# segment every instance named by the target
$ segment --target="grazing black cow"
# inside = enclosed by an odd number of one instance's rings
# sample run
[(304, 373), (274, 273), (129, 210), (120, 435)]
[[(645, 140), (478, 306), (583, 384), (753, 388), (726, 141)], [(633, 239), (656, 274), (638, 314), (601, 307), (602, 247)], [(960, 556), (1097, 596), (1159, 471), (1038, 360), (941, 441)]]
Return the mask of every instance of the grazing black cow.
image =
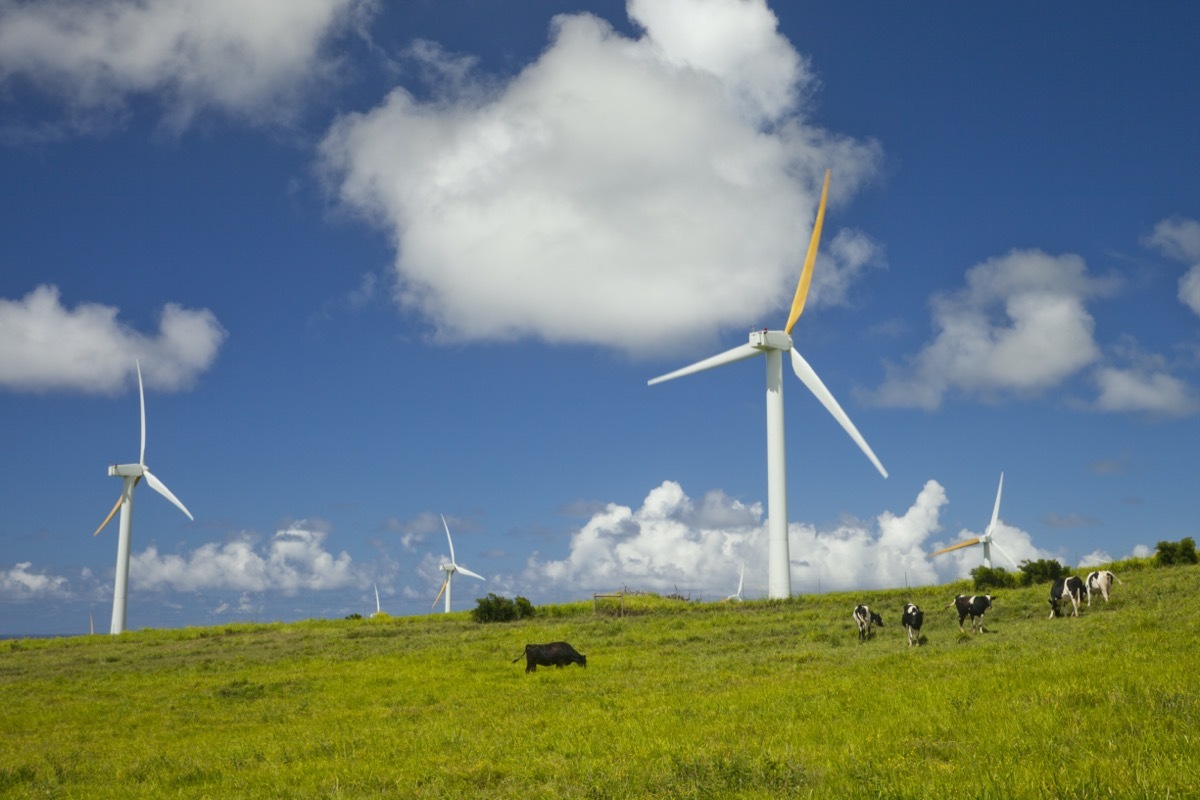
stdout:
[(554, 642), (546, 644), (527, 644), (524, 652), (511, 662), (515, 663), (523, 657), (527, 659), (526, 673), (536, 671), (537, 666), (555, 666), (560, 668), (572, 663), (577, 663), (582, 667), (587, 668), (586, 656), (580, 654), (569, 644), (565, 642)]
[(1051, 607), (1050, 619), (1058, 616), (1060, 605), (1069, 600), (1073, 606), (1073, 612), (1071, 616), (1079, 617), (1079, 605), (1082, 600), (1085, 589), (1083, 580), (1076, 576), (1069, 576), (1055, 581), (1051, 588), (1049, 603)]
[(871, 611), (867, 605), (857, 605), (853, 612), (853, 618), (858, 628), (860, 641), (864, 641), (872, 635), (871, 627), (874, 623), (882, 627), (883, 623), (881, 616), (876, 612)]
[(906, 629), (910, 646), (920, 643), (920, 632), (923, 622), (923, 613), (919, 607), (911, 603), (906, 603), (902, 615), (902, 624)]
[(959, 595), (949, 604), (945, 608), (955, 607), (959, 617), (961, 631), (963, 627), (963, 621), (970, 616), (973, 632), (978, 622), (978, 632), (984, 633), (983, 616), (986, 611), (992, 607), (992, 595), (972, 596)]
[(1111, 571), (1105, 570), (1103, 571), (1094, 571), (1088, 574), (1086, 578), (1087, 604), (1090, 606), (1091, 598), (1093, 592), (1099, 592), (1107, 604), (1113, 582), (1122, 583)]

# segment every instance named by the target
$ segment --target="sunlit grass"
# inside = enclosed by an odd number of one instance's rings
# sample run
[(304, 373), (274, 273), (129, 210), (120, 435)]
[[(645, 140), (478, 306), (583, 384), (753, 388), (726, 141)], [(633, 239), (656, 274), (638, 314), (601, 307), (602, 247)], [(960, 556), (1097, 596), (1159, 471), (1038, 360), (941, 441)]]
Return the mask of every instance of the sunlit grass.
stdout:
[[(743, 603), (688, 603), (647, 596), (626, 598), (626, 616), (595, 615), (590, 602), (540, 609), (545, 615), (518, 623), (477, 625), (465, 614), (135, 632), (113, 637), (17, 641), (0, 646), (0, 797), (311, 797), (566, 798), (721, 797), (1167, 797), (1200, 795), (1197, 749), (1200, 714), (1198, 568), (1177, 568), (1126, 573), (1110, 604), (1096, 603), (1079, 618), (1047, 620), (1046, 586), (998, 594), (984, 635), (959, 634), (956, 614), (942, 607), (967, 585)], [(586, 653), (589, 666), (524, 672), (523, 645), (562, 639)], [(905, 598), (926, 609), (925, 646), (910, 649), (898, 619)], [(859, 645), (849, 610), (864, 600), (883, 613), (885, 625), (872, 640)]]

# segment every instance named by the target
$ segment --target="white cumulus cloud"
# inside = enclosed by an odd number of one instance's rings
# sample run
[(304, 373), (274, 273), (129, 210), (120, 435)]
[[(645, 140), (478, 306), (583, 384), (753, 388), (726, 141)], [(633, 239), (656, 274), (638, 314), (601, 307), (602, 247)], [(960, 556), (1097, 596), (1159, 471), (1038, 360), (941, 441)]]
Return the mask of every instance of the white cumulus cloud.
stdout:
[(20, 300), (0, 299), (0, 388), (16, 391), (68, 391), (114, 393), (125, 387), (135, 368), (134, 359), (140, 359), (146, 385), (163, 390), (178, 390), (190, 386), (199, 374), (212, 364), (227, 333), (208, 309), (190, 310), (172, 302), (163, 306), (157, 336), (137, 332), (117, 319), (117, 308), (94, 303), (82, 303), (71, 309), (63, 306), (57, 287), (42, 284)]
[(889, 364), (886, 380), (871, 396), (881, 405), (937, 409), (948, 394), (957, 392), (987, 400), (1035, 394), (1056, 386), (1097, 361), (1102, 353), (1094, 337), (1094, 322), (1085, 301), (1114, 291), (1113, 281), (1090, 276), (1082, 259), (1072, 254), (1053, 256), (1038, 250), (1015, 250), (1006, 255), (983, 262), (967, 271), (965, 288), (933, 298), (934, 338), (903, 365)]
[[(555, 17), (551, 42), (541, 56), (509, 81), (472, 76), (469, 60), (453, 59), (431, 45), (412, 49), (441, 80), (427, 102), (398, 87), (368, 113), (345, 115), (334, 123), (321, 146), (322, 162), (330, 190), (344, 206), (378, 224), (396, 243), (397, 303), (422, 315), (441, 341), (534, 338), (552, 342), (603, 344), (634, 353), (674, 351), (689, 338), (714, 336), (722, 327), (762, 325), (782, 315), (798, 280), (825, 169), (833, 169), (833, 201), (843, 201), (877, 170), (879, 147), (820, 130), (804, 120), (799, 99), (814, 84), (804, 62), (779, 32), (763, 0), (675, 0), (630, 3), (629, 14), (644, 31), (638, 39), (625, 37), (591, 14)], [(846, 250), (840, 258), (849, 281), (863, 264), (861, 251)], [(831, 302), (845, 288), (829, 288)]]
[(1182, 218), (1170, 218), (1161, 221), (1156, 225), (1152, 233), (1143, 240), (1144, 244), (1160, 252), (1167, 257), (1190, 265), (1189, 270), (1180, 278), (1178, 286), (1178, 299), (1195, 313), (1200, 315), (1200, 221)]
[(22, 602), (45, 599), (62, 599), (70, 596), (69, 581), (64, 577), (31, 571), (32, 562), (21, 562), (4, 571), (0, 571), (0, 600), (7, 602)]
[[(622, 588), (670, 593), (676, 590), (709, 599), (719, 599), (735, 591), (742, 562), (746, 564), (746, 598), (766, 596), (767, 532), (760, 504), (746, 505), (716, 490), (696, 502), (676, 482), (667, 481), (649, 492), (639, 509), (612, 503), (597, 513), (573, 535), (566, 558), (544, 560), (534, 553), (521, 576), (497, 577), (502, 590), (541, 597), (550, 594), (569, 595)], [(929, 553), (948, 542), (932, 541), (940, 530), (940, 512), (949, 500), (942, 485), (929, 479), (904, 513), (882, 512), (872, 522), (846, 521), (826, 530), (806, 523), (791, 523), (789, 530), (793, 592), (809, 592), (927, 585), (968, 577), (970, 570), (983, 562), (979, 548), (967, 548), (931, 559)], [(1001, 523), (995, 539), (1017, 560), (1051, 557), (1033, 545), (1028, 533)], [(963, 530), (958, 539), (979, 535)]]
[(264, 548), (259, 548), (250, 538), (220, 543), (207, 543), (186, 554), (160, 554), (154, 545), (131, 557), (130, 580), (134, 589), (191, 592), (228, 590), (242, 592), (279, 592), (290, 595), (303, 591), (323, 591), (359, 586), (364, 582), (349, 554), (344, 551), (335, 556), (325, 548), (326, 533), (301, 522), (274, 534)]
[(107, 0), (0, 0), (0, 84), (21, 79), (66, 101), (79, 128), (110, 124), (134, 95), (153, 94), (168, 110), (168, 124), (180, 128), (201, 110), (216, 109), (256, 122), (287, 120), (294, 113), (303, 91), (332, 76), (337, 65), (327, 46), (332, 37), (369, 17), (378, 3), (371, 0)]

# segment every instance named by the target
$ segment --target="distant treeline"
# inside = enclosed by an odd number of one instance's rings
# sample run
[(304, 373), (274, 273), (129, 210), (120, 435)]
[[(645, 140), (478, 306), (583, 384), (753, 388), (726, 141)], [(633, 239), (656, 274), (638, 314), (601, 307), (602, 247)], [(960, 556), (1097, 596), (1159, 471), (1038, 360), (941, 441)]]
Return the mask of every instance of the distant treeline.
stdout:
[[(1022, 560), (1017, 573), (1010, 572), (1002, 567), (989, 568), (983, 565), (970, 571), (975, 591), (1024, 587), (1052, 582), (1071, 574), (1072, 569), (1054, 559)], [(1108, 569), (1115, 571), (1134, 571), (1149, 567), (1155, 568), (1199, 563), (1194, 540), (1189, 536), (1177, 542), (1161, 541), (1157, 543), (1155, 555), (1150, 558), (1133, 558), (1107, 565)]]

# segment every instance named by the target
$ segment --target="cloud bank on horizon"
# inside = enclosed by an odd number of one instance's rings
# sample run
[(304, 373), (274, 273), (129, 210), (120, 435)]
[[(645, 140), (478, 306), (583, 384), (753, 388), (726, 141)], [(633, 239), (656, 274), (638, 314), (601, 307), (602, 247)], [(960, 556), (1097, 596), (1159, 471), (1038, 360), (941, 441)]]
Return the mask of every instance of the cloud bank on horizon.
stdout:
[[(609, 502), (571, 535), (568, 555), (561, 559), (543, 559), (535, 551), (520, 572), (488, 574), (483, 590), (528, 597), (536, 603), (558, 602), (592, 592), (627, 588), (664, 593), (684, 591), (697, 598), (718, 599), (733, 592), (742, 563), (746, 567), (746, 598), (765, 597), (767, 528), (760, 504), (747, 505), (716, 490), (694, 501), (676, 481), (665, 481), (649, 492), (638, 509)], [(434, 597), (439, 581), (437, 568), (449, 555), (428, 553), (416, 559), (390, 553), (385, 547), (374, 562), (356, 562), (344, 551), (334, 554), (327, 547), (328, 525), (301, 519), (266, 539), (248, 534), (178, 553), (162, 552), (154, 542), (131, 557), (131, 592), (140, 593), (169, 592), (217, 597), (230, 608), (245, 608), (244, 596), (274, 592), (284, 596), (348, 590), (366, 591), (376, 582), (384, 595), (420, 600)], [(940, 515), (949, 501), (942, 485), (929, 479), (903, 514), (883, 511), (873, 521), (845, 520), (824, 531), (808, 523), (791, 523), (792, 579), (799, 593), (928, 585), (968, 578), (970, 570), (982, 563), (981, 548), (965, 548), (930, 559), (929, 552), (981, 534), (965, 529), (951, 537), (942, 533)], [(111, 582), (86, 570), (78, 577), (38, 573), (30, 563), (21, 563), (0, 574), (0, 600), (25, 603), (47, 598), (110, 599)], [(1017, 561), (1065, 557), (1037, 547), (1027, 531), (1000, 521), (996, 535), (1003, 548)], [(413, 526), (426, 532), (403, 544), (406, 552), (427, 541), (437, 541), (440, 531), (416, 519)], [(1093, 552), (1081, 557), (1080, 566), (1111, 561), (1109, 553)], [(1147, 555), (1150, 549), (1139, 545), (1135, 555)], [(1014, 569), (997, 555), (996, 565)]]

